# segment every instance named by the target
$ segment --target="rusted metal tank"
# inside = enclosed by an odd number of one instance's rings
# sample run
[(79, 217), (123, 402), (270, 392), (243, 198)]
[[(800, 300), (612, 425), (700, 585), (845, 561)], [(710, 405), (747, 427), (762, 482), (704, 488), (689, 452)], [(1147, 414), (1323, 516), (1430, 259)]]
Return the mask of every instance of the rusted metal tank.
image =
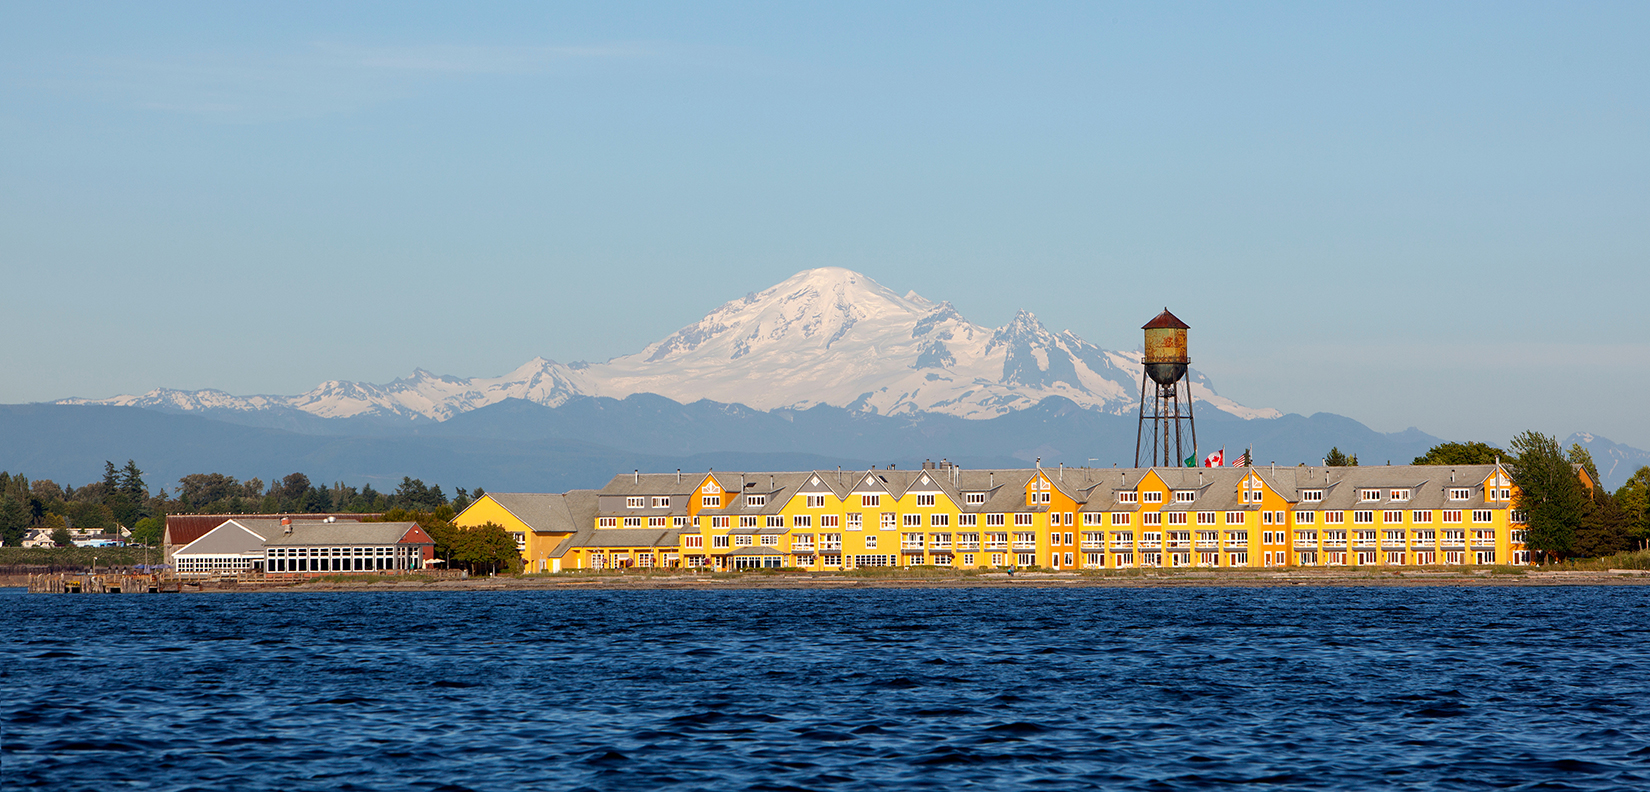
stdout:
[(1144, 362), (1147, 375), (1160, 385), (1171, 385), (1185, 376), (1189, 360), (1187, 342), (1188, 327), (1165, 308), (1163, 312), (1143, 326), (1144, 336)]

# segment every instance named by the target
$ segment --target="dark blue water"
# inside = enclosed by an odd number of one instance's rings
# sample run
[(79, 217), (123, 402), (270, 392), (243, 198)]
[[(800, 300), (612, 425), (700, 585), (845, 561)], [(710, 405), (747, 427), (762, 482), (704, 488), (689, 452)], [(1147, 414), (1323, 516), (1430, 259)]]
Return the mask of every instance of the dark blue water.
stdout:
[(1251, 788), (1650, 789), (1650, 588), (1215, 589), (943, 590), (50, 596), (0, 592), (4, 788), (111, 789), (841, 789), (897, 788), (1190, 789), (1242, 784)]

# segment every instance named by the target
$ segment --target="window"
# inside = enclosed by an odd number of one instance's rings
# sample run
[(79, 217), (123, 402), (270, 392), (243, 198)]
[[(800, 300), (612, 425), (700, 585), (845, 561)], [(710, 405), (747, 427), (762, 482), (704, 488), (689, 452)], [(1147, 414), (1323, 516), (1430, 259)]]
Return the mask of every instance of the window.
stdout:
[(999, 513), (994, 513), (990, 514), (986, 514), (986, 523), (987, 527), (1000, 527), (1005, 525), (1005, 514)]
[(1134, 491), (1122, 491), (1118, 493), (1118, 502), (1130, 504), (1138, 502), (1138, 493)]
[(1471, 498), (1471, 489), (1460, 489), (1458, 488), (1449, 490), (1449, 499), (1453, 501), (1465, 501)]
[(667, 527), (668, 518), (663, 516), (652, 516), (647, 518), (648, 527), (653, 528), (663, 528)]
[(930, 517), (930, 525), (933, 527), (949, 527), (950, 521), (950, 515), (946, 514), (932, 514)]
[(822, 551), (840, 551), (842, 547), (842, 539), (841, 534), (829, 533), (825, 533), (819, 535), (819, 549)]
[(985, 503), (986, 499), (986, 493), (980, 492), (971, 492), (965, 494), (965, 503), (971, 505), (980, 505)]
[(1016, 532), (1013, 536), (1013, 547), (1016, 549), (1035, 549), (1037, 544), (1036, 539), (1036, 534), (1031, 532)]
[(1381, 499), (1381, 490), (1377, 489), (1365, 489), (1360, 490), (1359, 501), (1376, 501)]
[(1261, 511), (1262, 523), (1264, 525), (1269, 525), (1273, 524), (1273, 512), (1269, 511)]
[(1216, 513), (1211, 511), (1209, 512), (1197, 512), (1197, 525), (1212, 525), (1216, 524)]
[(797, 515), (792, 518), (792, 528), (812, 528), (812, 515)]
[(1240, 511), (1227, 511), (1224, 517), (1226, 525), (1242, 525), (1246, 524), (1246, 520), (1245, 513)]
[(1104, 524), (1104, 520), (1103, 513), (1097, 512), (1084, 512), (1082, 521), (1084, 526), (1094, 526)]
[(713, 516), (711, 519), (711, 527), (725, 529), (730, 527), (730, 518), (727, 516)]
[(768, 534), (760, 536), (760, 544), (764, 546), (770, 546), (777, 547), (779, 543), (779, 535)]
[(1142, 503), (1163, 503), (1163, 492), (1157, 491), (1148, 491), (1141, 493)]
[(1194, 502), (1196, 495), (1196, 491), (1183, 490), (1174, 492), (1174, 502), (1179, 503), (1185, 503)]
[(1323, 522), (1326, 524), (1341, 524), (1345, 522), (1345, 517), (1346, 513), (1343, 511), (1326, 511), (1324, 514), (1325, 518)]
[(1459, 510), (1444, 510), (1442, 513), (1442, 522), (1448, 524), (1457, 524), (1462, 522), (1462, 512)]
[(1429, 510), (1414, 510), (1412, 513), (1412, 522), (1420, 524), (1430, 524), (1432, 521), (1432, 512)]
[(924, 534), (920, 533), (901, 533), (901, 549), (922, 549), (924, 546)]
[(598, 519), (598, 527), (603, 528), (613, 528), (617, 526), (617, 520), (613, 517), (602, 517)]
[(880, 507), (880, 494), (861, 494), (861, 505), (865, 508), (873, 508)]
[(957, 517), (957, 523), (958, 527), (977, 527), (978, 523), (978, 515), (974, 514), (959, 514)]
[(627, 528), (638, 528), (642, 526), (642, 518), (638, 516), (639, 517), (627, 517), (623, 518), (623, 525)]
[(634, 496), (626, 498), (626, 508), (646, 508), (646, 496)]
[(1018, 527), (1025, 526), (1031, 526), (1033, 517), (1032, 513), (1016, 513), (1014, 517), (1014, 525)]
[(1487, 523), (1493, 521), (1493, 512), (1489, 510), (1472, 510), (1472, 521), (1475, 523)]
[(784, 518), (780, 515), (770, 515), (765, 518), (765, 526), (769, 528), (784, 528)]
[(1061, 539), (1061, 535), (1058, 531), (1051, 534), (1050, 546), (1058, 546), (1062, 544)]
[(847, 516), (847, 530), (852, 530), (857, 531), (863, 529), (863, 514), (859, 513), (849, 513)]
[[(1007, 549), (1008, 543), (1008, 534), (999, 532), (985, 533), (985, 549), (990, 550), (1000, 550)], [(993, 563), (1001, 565), (1001, 560), (994, 560)]]
[(822, 554), (820, 557), (820, 562), (822, 566), (835, 566), (840, 567), (842, 564), (842, 555), (838, 553), (836, 554)]
[(702, 535), (689, 535), (683, 537), (683, 548), (703, 548), (704, 544)]
[(889, 567), (897, 565), (897, 557), (892, 555), (855, 555), (850, 558), (854, 567)]
[(1304, 502), (1319, 502), (1323, 500), (1324, 490), (1303, 490), (1301, 493), (1301, 500)]
[(1187, 512), (1179, 511), (1168, 513), (1168, 524), (1173, 525), (1187, 525)]
[(1399, 510), (1385, 510), (1383, 514), (1382, 522), (1388, 524), (1399, 524), (1403, 522), (1403, 511)]
[(901, 516), (902, 518), (902, 525), (907, 528), (916, 527), (921, 527), (922, 523), (922, 514), (905, 514)]
[(807, 508), (823, 508), (826, 504), (826, 497), (823, 495), (805, 495), (805, 504)]
[(1515, 524), (1524, 524), (1528, 522), (1527, 510), (1511, 510), (1509, 513), (1509, 522)]
[(1143, 532), (1141, 535), (1141, 544), (1143, 547), (1147, 546), (1161, 548), (1163, 541), (1163, 535), (1159, 532)]
[(753, 544), (753, 539), (752, 535), (746, 534), (741, 534), (733, 537), (735, 547), (736, 546), (749, 546)]
[(931, 507), (935, 506), (936, 500), (936, 496), (932, 494), (920, 494), (916, 496), (916, 505), (919, 507)]
[(1394, 489), (1389, 492), (1389, 496), (1392, 501), (1402, 502), (1410, 500), (1411, 494), (1411, 490), (1407, 489)]
[(1132, 524), (1132, 514), (1127, 512), (1115, 512), (1111, 514), (1110, 524), (1114, 526), (1127, 526)]
[(1142, 512), (1141, 515), (1141, 525), (1162, 525), (1162, 514), (1159, 512)]
[(766, 505), (766, 495), (759, 495), (754, 494), (750, 495), (746, 495), (746, 503), (747, 507), (762, 507)]
[(730, 543), (730, 538), (726, 535), (714, 535), (712, 538), (712, 544), (713, 548), (728, 548)]
[(933, 533), (930, 538), (932, 547), (938, 550), (949, 550), (952, 545), (950, 533)]
[(896, 514), (892, 512), (882, 512), (880, 515), (880, 524), (879, 526), (881, 530), (894, 530), (896, 527)]
[(877, 536), (873, 534), (865, 537), (864, 542), (864, 547), (867, 549), (877, 549)]

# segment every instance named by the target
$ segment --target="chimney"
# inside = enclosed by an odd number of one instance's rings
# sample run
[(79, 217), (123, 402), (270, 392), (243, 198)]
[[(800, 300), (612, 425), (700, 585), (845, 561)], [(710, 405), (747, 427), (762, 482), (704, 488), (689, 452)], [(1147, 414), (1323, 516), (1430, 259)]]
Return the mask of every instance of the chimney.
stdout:
[(633, 470), (634, 482), (639, 484), (639, 469)]
[(681, 482), (681, 470), (679, 467), (677, 470), (677, 483), (680, 484)]
[(283, 529), (283, 534), (290, 535), (292, 531), (291, 525), (291, 521), (289, 517), (282, 517), (281, 521), (281, 525)]

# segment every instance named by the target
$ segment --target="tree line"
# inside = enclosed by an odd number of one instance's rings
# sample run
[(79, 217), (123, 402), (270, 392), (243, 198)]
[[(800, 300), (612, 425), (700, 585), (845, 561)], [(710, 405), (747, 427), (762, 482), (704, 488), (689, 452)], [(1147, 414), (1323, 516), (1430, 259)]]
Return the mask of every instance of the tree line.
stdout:
[(29, 528), (49, 529), (59, 544), (67, 544), (70, 528), (112, 533), (125, 528), (135, 543), (158, 545), (162, 539), (166, 514), (334, 513), (432, 512), (444, 508), (459, 512), (486, 493), (480, 488), (470, 491), (458, 487), (450, 500), (441, 487), (408, 476), (391, 492), (378, 492), (370, 483), (359, 488), (342, 483), (318, 484), (302, 473), (293, 473), (267, 484), (259, 478), (241, 480), (218, 472), (184, 475), (170, 493), (164, 486), (151, 492), (138, 465), (130, 459), (123, 468), (106, 461), (103, 478), (78, 487), (0, 471), (0, 542), (10, 547), (21, 544)]

